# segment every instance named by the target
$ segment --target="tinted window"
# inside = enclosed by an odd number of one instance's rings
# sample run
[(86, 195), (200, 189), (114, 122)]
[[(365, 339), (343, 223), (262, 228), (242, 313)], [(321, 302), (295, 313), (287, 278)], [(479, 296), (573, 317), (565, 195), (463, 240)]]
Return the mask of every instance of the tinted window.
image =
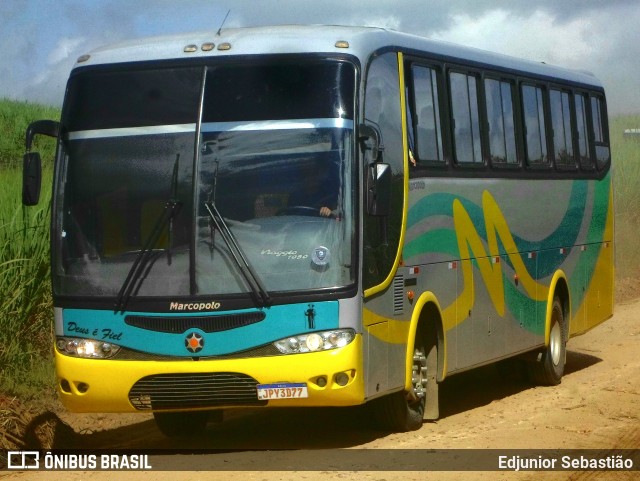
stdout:
[(411, 148), (418, 160), (427, 161), (443, 161), (442, 138), (441, 131), (440, 114), (438, 106), (438, 97), (437, 74), (435, 69), (415, 65), (411, 68), (413, 83), (413, 104), (410, 110), (415, 143)]
[(596, 158), (598, 165), (601, 168), (607, 165), (610, 159), (610, 154), (607, 135), (606, 119), (606, 115), (604, 111), (604, 101), (599, 97), (592, 96), (591, 101), (592, 125), (593, 129), (595, 146)]
[(512, 84), (508, 82), (491, 79), (485, 80), (485, 86), (487, 109), (487, 116), (489, 131), (489, 145), (492, 163), (498, 163), (516, 164), (518, 161), (517, 156), (512, 95)]
[(593, 164), (589, 155), (589, 139), (587, 129), (587, 121), (586, 100), (584, 95), (576, 95), (575, 99), (576, 121), (578, 149), (580, 164), (583, 168), (591, 169), (593, 168)]
[(554, 157), (556, 165), (566, 167), (575, 165), (573, 153), (573, 139), (571, 126), (570, 105), (570, 96), (568, 92), (554, 90), (550, 90), (550, 104), (554, 150)]
[(354, 88), (353, 65), (331, 60), (312, 63), (270, 64), (252, 64), (232, 65), (210, 68), (207, 73), (205, 104), (216, 107), (205, 110), (202, 122), (218, 122), (321, 118), (353, 118), (353, 102), (350, 95)]
[(453, 72), (450, 75), (450, 84), (455, 153), (456, 160), (460, 163), (482, 163), (482, 155), (477, 87), (476, 76)]
[(544, 112), (543, 90), (539, 87), (527, 85), (523, 85), (522, 89), (523, 107), (526, 138), (526, 157), (529, 164), (541, 164), (547, 162), (547, 153)]
[(114, 128), (185, 124), (195, 123), (197, 119), (197, 110), (202, 82), (202, 68), (130, 70), (120, 70), (105, 72), (87, 72), (81, 71), (70, 79), (65, 109), (66, 117), (63, 121), (68, 131), (75, 131)]

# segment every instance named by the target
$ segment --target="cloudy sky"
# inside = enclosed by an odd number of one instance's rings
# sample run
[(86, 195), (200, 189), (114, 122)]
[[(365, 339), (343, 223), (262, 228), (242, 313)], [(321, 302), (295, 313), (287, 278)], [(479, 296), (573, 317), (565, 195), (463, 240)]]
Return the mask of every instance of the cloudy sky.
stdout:
[(604, 82), (608, 95), (610, 114), (640, 113), (640, 0), (317, 0), (312, 2), (300, 0), (0, 0), (0, 98), (5, 97), (61, 105), (67, 75), (77, 57), (95, 47), (120, 40), (188, 31), (217, 30), (230, 8), (225, 27), (311, 23), (378, 26), (559, 65), (592, 71)]

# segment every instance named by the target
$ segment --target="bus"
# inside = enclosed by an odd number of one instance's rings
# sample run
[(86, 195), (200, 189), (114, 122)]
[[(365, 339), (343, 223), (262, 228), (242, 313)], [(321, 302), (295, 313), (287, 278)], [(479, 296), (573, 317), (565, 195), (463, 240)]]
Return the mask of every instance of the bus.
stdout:
[(57, 391), (65, 407), (73, 412), (151, 412), (164, 435), (177, 436), (205, 431), (207, 422), (222, 420), (224, 410), (240, 408), (364, 406), (384, 430), (410, 431), (439, 416), (439, 385), (450, 376), (491, 363), (518, 365), (536, 385), (557, 385), (564, 374), (567, 341), (612, 317), (614, 265), (612, 180), (605, 90), (594, 75), (370, 27), (280, 26), (234, 29), (138, 40), (98, 49), (79, 57), (69, 76), (60, 121), (38, 120), (27, 128), (22, 201), (29, 206), (39, 202), (41, 159), (30, 147), (36, 134), (57, 137), (51, 224), (51, 269), (54, 311)]

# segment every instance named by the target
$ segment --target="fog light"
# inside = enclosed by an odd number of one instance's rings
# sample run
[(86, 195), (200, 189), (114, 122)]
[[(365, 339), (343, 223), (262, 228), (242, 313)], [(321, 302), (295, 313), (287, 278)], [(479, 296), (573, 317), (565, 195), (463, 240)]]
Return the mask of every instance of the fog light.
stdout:
[(327, 384), (327, 378), (323, 376), (316, 378), (316, 384), (320, 387), (322, 388), (326, 386)]
[(72, 393), (71, 392), (71, 388), (69, 383), (68, 380), (65, 379), (61, 379), (60, 382), (60, 387), (62, 391), (68, 394)]
[(346, 373), (342, 372), (335, 375), (335, 382), (340, 386), (346, 386), (349, 381), (349, 377)]

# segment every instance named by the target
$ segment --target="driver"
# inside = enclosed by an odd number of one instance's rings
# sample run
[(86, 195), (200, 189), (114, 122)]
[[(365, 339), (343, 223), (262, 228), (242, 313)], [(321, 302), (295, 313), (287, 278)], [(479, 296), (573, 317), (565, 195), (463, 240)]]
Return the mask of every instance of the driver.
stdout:
[(338, 216), (337, 205), (338, 192), (337, 183), (337, 178), (329, 172), (330, 169), (322, 168), (319, 162), (307, 164), (300, 170), (300, 179), (295, 189), (290, 195), (288, 201), (289, 208), (302, 207), (307, 207), (317, 209), (318, 215), (325, 217)]

